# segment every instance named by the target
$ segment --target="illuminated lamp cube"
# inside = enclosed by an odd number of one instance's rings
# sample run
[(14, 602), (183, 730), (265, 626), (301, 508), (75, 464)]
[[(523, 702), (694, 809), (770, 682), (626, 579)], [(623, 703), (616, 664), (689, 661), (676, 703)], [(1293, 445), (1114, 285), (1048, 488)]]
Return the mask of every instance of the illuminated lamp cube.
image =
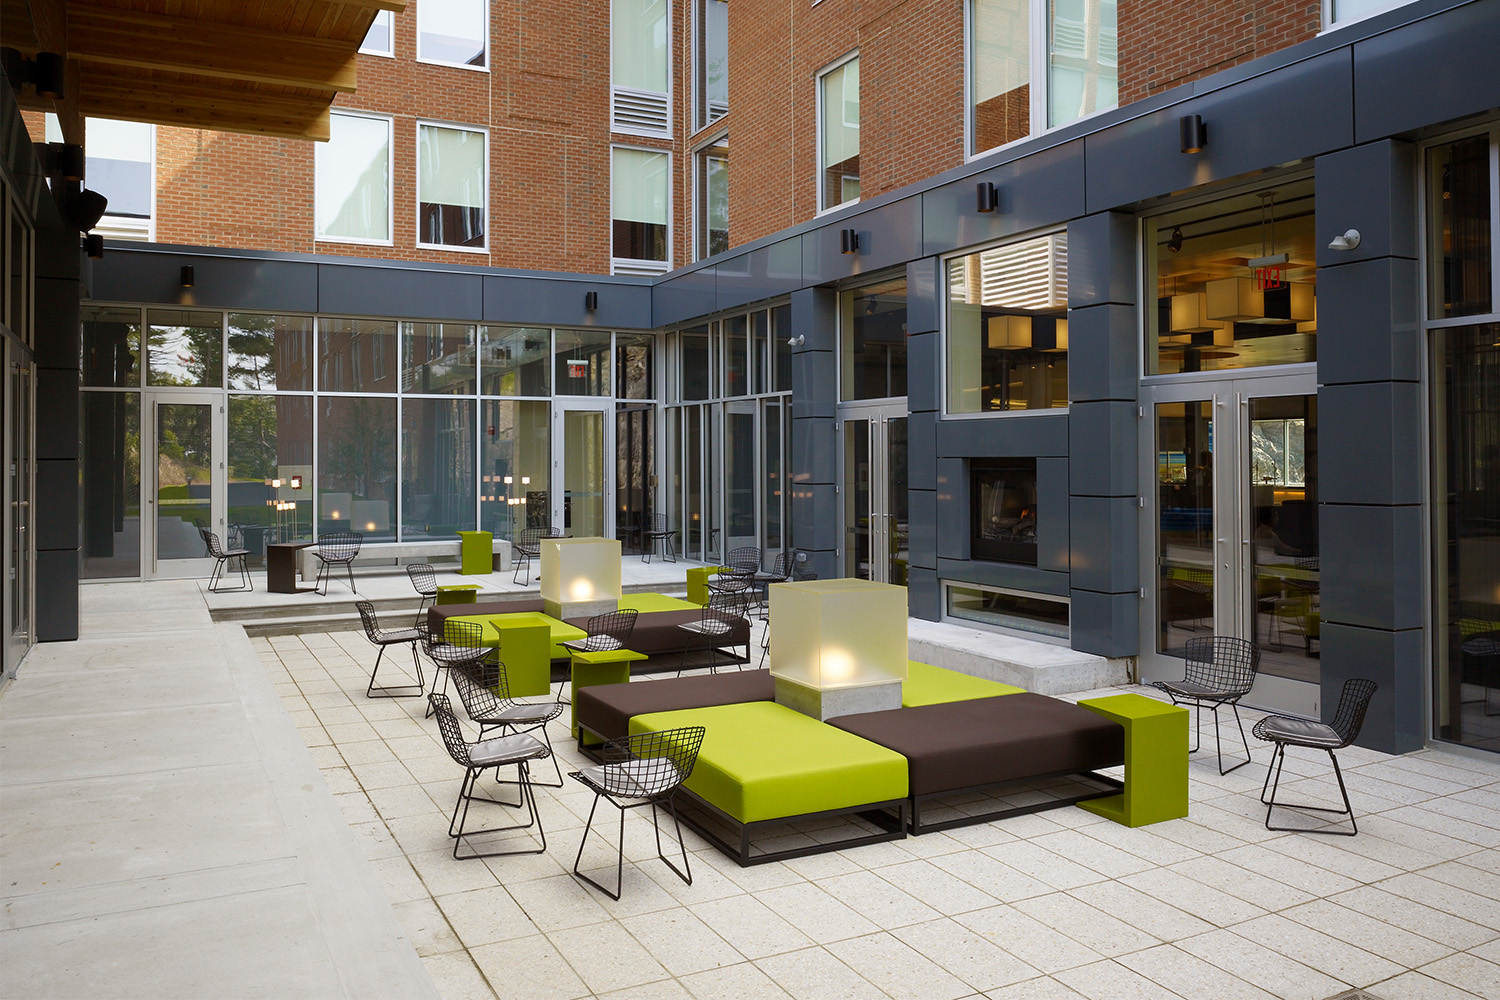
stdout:
[(771, 623), (770, 657), (776, 702), (822, 721), (835, 716), (900, 708), (909, 648), (907, 635), (908, 595), (905, 587), (854, 579), (835, 579), (770, 584)]
[(557, 619), (590, 616), (617, 610), (621, 591), (621, 544), (618, 540), (595, 537), (579, 538), (545, 538), (540, 540), (541, 564), (540, 588), (546, 614)]

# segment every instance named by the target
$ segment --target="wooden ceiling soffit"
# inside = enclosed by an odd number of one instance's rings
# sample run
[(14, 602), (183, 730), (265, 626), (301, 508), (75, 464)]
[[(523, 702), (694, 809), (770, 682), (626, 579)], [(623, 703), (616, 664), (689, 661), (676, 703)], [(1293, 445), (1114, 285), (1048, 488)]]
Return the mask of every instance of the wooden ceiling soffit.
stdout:
[(80, 85), (80, 102), (90, 116), (111, 118), (289, 138), (327, 140), (330, 135), (330, 106), (302, 96), (269, 94), (258, 90), (234, 90), (212, 86), (212, 81), (189, 77), (178, 81), (114, 79), (102, 74), (86, 74)]
[(92, 67), (86, 76), (105, 75), (111, 66), (168, 71), (183, 75), (281, 85), (319, 91), (354, 92), (356, 84), (356, 51), (349, 43), (300, 36), (226, 24), (101, 7), (70, 5), (68, 24), (69, 56)]

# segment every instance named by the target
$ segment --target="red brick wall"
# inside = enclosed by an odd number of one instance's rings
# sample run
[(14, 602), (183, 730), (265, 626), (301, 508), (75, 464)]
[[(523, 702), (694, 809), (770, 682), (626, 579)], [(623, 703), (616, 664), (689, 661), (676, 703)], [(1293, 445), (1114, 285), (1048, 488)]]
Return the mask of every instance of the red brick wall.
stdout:
[(1127, 104), (1273, 52), (1314, 36), (1321, 28), (1321, 1), (1317, 0), (1222, 0), (1200, 3), (1185, 3), (1178, 0), (1122, 0), (1118, 7), (1120, 104)]

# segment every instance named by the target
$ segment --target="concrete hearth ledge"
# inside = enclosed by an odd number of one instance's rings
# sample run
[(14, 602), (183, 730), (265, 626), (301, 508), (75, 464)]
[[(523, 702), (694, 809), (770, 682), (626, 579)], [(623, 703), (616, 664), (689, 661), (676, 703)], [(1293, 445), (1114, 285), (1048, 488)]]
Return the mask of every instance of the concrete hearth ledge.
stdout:
[(1129, 661), (1080, 652), (1067, 647), (949, 623), (910, 618), (908, 622), (909, 658), (978, 677), (1018, 686), (1037, 694), (1054, 695), (1098, 689), (1128, 683)]

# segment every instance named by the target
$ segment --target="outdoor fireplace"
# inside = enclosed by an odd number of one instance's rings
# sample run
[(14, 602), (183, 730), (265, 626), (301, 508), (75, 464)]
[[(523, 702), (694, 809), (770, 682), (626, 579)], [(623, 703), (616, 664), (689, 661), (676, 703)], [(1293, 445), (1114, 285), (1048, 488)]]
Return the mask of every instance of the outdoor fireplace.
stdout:
[(971, 559), (978, 560), (1037, 565), (1036, 524), (1036, 462), (1034, 458), (1008, 458), (1004, 459), (974, 459), (970, 466), (971, 498)]

